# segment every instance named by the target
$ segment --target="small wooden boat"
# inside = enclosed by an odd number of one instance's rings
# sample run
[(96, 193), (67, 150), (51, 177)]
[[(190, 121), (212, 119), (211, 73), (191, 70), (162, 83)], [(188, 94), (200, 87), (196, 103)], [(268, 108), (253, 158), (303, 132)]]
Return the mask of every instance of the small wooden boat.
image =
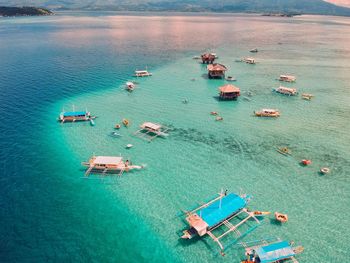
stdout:
[(252, 53), (257, 53), (258, 51), (258, 49), (256, 48), (249, 51)]
[(243, 58), (242, 61), (248, 64), (256, 64), (256, 62), (254, 58), (248, 57), (247, 58)]
[(209, 113), (212, 115), (215, 116), (219, 115), (218, 114), (218, 112), (213, 111)]
[(121, 127), (121, 125), (120, 124), (116, 124), (114, 128), (116, 129), (120, 129)]
[(254, 114), (259, 117), (278, 117), (280, 116), (280, 112), (278, 110), (274, 109), (263, 109), (259, 111), (255, 111)]
[(232, 76), (228, 76), (224, 79), (226, 79), (226, 81), (236, 81), (236, 79)]
[(133, 147), (133, 145), (131, 144), (127, 144), (126, 147), (126, 149), (129, 149)]
[(219, 116), (218, 116), (214, 119), (217, 121), (223, 121), (223, 117)]
[(275, 212), (275, 219), (280, 222), (283, 223), (287, 222), (288, 220), (288, 216), (287, 214), (283, 214), (281, 213)]
[(267, 211), (253, 211), (255, 217), (260, 217), (265, 216), (271, 214), (271, 212)]
[(124, 126), (127, 127), (128, 127), (130, 123), (128, 119), (123, 119), (122, 121)]
[(301, 162), (302, 165), (306, 166), (311, 164), (313, 162), (311, 160), (307, 159), (303, 159)]
[(115, 137), (121, 137), (122, 135), (116, 132), (112, 132), (111, 131), (110, 136)]
[(193, 56), (192, 59), (197, 59), (195, 60), (200, 59), (201, 59), (201, 56)]
[(326, 167), (324, 167), (320, 169), (320, 171), (322, 174), (326, 174), (330, 173), (330, 168)]
[(315, 96), (313, 95), (308, 93), (304, 93), (300, 96), (302, 96), (302, 99), (306, 100), (310, 100)]
[(126, 87), (127, 91), (129, 91), (130, 92), (134, 90), (136, 86), (135, 85), (133, 82), (126, 82)]
[(285, 155), (291, 155), (291, 150), (290, 149), (286, 147), (281, 147), (283, 148), (277, 148), (277, 151), (282, 154)]

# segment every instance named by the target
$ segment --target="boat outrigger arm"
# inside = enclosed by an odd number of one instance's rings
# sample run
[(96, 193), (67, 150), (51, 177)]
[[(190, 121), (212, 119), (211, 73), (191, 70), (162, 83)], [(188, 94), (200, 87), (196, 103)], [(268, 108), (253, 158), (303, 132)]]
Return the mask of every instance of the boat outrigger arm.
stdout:
[[(222, 238), (223, 238), (232, 232), (236, 234), (236, 238), (229, 244), (235, 244), (239, 239), (253, 230), (260, 225), (260, 221), (255, 216), (254, 212), (249, 211), (245, 208), (251, 198), (247, 195), (237, 195), (233, 193), (227, 194), (223, 193), (219, 193), (219, 196), (195, 209), (189, 212), (186, 212), (186, 220), (191, 228), (184, 231), (182, 238), (189, 239), (196, 235), (203, 236), (207, 233), (218, 245), (222, 252), (228, 247), (223, 245)], [(223, 232), (220, 228), (220, 235), (216, 236), (213, 231), (224, 225), (228, 229)], [(239, 228), (247, 223), (249, 228), (245, 232), (241, 232)], [(248, 225), (252, 218), (256, 224), (253, 227)], [(231, 223), (234, 220), (240, 220), (235, 224)]]

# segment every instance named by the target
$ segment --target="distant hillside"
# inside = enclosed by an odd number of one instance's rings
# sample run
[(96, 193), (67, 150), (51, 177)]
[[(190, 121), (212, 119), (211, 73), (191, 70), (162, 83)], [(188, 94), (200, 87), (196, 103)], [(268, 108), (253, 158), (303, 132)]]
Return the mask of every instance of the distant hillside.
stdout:
[(35, 16), (52, 15), (53, 13), (49, 10), (44, 8), (28, 7), (8, 7), (0, 6), (0, 16)]
[[(45, 7), (57, 10), (62, 10), (66, 9), (75, 10), (93, 10), (138, 11), (186, 11), (199, 12), (203, 11), (210, 12), (239, 12), (262, 13), (292, 13), (311, 14), (334, 15), (350, 16), (350, 8), (343, 7), (332, 4), (322, 0), (11, 0), (11, 4), (16, 6), (26, 4)], [(8, 5), (9, 0), (0, 0), (0, 5)]]

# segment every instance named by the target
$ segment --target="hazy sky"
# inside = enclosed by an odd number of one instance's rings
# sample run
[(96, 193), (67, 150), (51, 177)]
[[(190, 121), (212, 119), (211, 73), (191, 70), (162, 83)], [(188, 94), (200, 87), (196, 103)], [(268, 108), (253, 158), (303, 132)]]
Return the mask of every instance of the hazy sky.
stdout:
[(325, 0), (325, 1), (339, 5), (341, 5), (345, 6), (350, 7), (350, 0)]

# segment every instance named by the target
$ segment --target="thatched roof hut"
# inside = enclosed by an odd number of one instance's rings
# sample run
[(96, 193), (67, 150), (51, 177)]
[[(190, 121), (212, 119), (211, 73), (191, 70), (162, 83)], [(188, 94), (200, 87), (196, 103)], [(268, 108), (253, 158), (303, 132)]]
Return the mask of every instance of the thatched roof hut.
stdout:
[(225, 72), (227, 71), (227, 67), (222, 64), (216, 63), (215, 63), (207, 66), (208, 74), (209, 78), (220, 78), (225, 76)]

